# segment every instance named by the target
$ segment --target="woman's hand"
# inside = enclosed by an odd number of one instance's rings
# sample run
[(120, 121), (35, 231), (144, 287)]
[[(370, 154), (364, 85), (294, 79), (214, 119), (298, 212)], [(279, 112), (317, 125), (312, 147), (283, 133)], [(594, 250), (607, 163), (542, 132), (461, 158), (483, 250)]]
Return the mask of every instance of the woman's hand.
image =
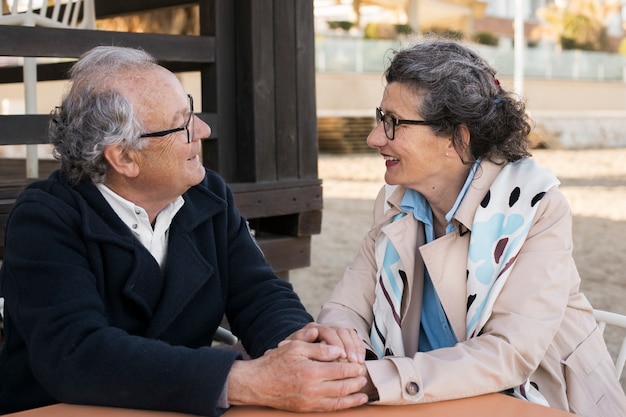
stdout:
[(341, 358), (350, 362), (363, 364), (365, 359), (365, 348), (356, 331), (351, 329), (331, 327), (322, 325), (315, 323), (310, 323), (292, 334), (279, 344), (279, 346), (286, 343), (297, 340), (312, 343), (324, 343), (341, 348), (342, 350)]

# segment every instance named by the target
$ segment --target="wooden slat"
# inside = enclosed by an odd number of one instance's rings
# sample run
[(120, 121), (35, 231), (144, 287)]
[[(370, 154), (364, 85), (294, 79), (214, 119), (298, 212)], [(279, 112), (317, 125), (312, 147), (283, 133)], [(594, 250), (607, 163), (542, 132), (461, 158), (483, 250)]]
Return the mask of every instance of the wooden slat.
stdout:
[[(26, 179), (26, 163), (24, 159), (14, 158), (2, 158), (0, 161), (0, 189), (9, 189), (17, 187), (22, 187), (31, 181)], [(51, 159), (39, 159), (39, 168), (40, 178), (46, 178), (55, 170), (60, 166), (59, 161)]]
[(288, 236), (308, 236), (321, 233), (322, 210), (316, 210), (314, 211), (304, 212), (283, 216), (268, 218), (264, 218), (254, 219), (251, 223), (252, 227), (271, 233)]
[(237, 45), (240, 54), (237, 63), (237, 84), (241, 87), (237, 91), (238, 104), (237, 112), (238, 132), (237, 130), (238, 181), (271, 181), (276, 179), (276, 143), (275, 120), (276, 113), (275, 92), (273, 15), (273, 0), (238, 0), (237, 6), (236, 24), (240, 30)]
[[(31, 144), (41, 144), (48, 143), (48, 127), (50, 119), (50, 115), (0, 115), (0, 145)], [(211, 138), (216, 138), (219, 133), (219, 126), (217, 120), (217, 115), (213, 114), (200, 113), (196, 113), (196, 115), (211, 126), (212, 131)]]
[(257, 218), (286, 215), (296, 213), (323, 209), (322, 193), (322, 189), (321, 185), (308, 184), (304, 181), (301, 184), (285, 187), (278, 183), (274, 183), (275, 187), (264, 189), (262, 188), (245, 190), (237, 186), (240, 184), (231, 184), (234, 193), (235, 201), (240, 212), (247, 218)]
[[(65, 79), (71, 66), (76, 61), (65, 62), (37, 65), (37, 81), (48, 81)], [(12, 67), (0, 67), (0, 84), (5, 83), (23, 83), (23, 68), (20, 66), (14, 66)]]
[[(68, 72), (75, 60), (63, 62), (39, 64), (37, 67), (37, 81), (53, 81), (66, 79)], [(210, 65), (201, 63), (185, 62), (159, 62), (162, 66), (175, 73), (184, 72), (200, 71)], [(7, 83), (23, 83), (23, 70), (21, 66), (13, 66), (11, 67), (0, 67), (0, 84)]]
[(257, 241), (267, 260), (275, 271), (288, 271), (294, 269), (310, 266), (311, 237), (296, 237), (273, 236), (272, 235), (266, 236), (257, 236)]
[(275, 57), (274, 62), (276, 86), (276, 101), (275, 105), (276, 111), (276, 173), (278, 179), (298, 178), (299, 154), (300, 150), (299, 143), (302, 138), (298, 138), (297, 102), (298, 90), (297, 85), (298, 81), (296, 72), (297, 64), (294, 58), (296, 54), (296, 31), (295, 2), (291, 0), (275, 0), (276, 5), (274, 17)]
[(298, 165), (300, 178), (318, 177), (317, 164), (318, 155), (317, 140), (315, 72), (314, 7), (313, 1), (294, 1), (296, 24), (296, 37), (295, 62), (297, 66), (296, 73), (298, 74), (297, 99), (296, 108), (298, 112), (297, 119), (299, 155)]
[(128, 14), (167, 7), (180, 6), (197, 3), (197, 1), (183, 0), (95, 0), (96, 19), (105, 18)]
[[(219, 40), (219, 47), (216, 52), (216, 62), (202, 71), (202, 95), (203, 111), (214, 112), (218, 113), (221, 127), (217, 142), (203, 141), (203, 162), (206, 166), (219, 172), (227, 182), (242, 181), (239, 176), (237, 131), (240, 123), (237, 118), (237, 109), (239, 105), (237, 94), (237, 54), (238, 50), (235, 21), (236, 2), (229, 0), (201, 1), (199, 10), (201, 25), (201, 34), (205, 36), (213, 36)], [(217, 20), (214, 16), (221, 16)]]
[(0, 25), (0, 56), (50, 57), (73, 58), (78, 58), (86, 51), (100, 45), (112, 45), (142, 48), (151, 53), (157, 60), (165, 62), (180, 62), (213, 63), (215, 59), (215, 41), (214, 37), (120, 32), (81, 29), (77, 37), (77, 29), (64, 29), (40, 27), (27, 27)]
[(50, 119), (50, 115), (0, 115), (0, 145), (17, 144), (42, 144), (48, 142), (47, 136), (48, 124)]

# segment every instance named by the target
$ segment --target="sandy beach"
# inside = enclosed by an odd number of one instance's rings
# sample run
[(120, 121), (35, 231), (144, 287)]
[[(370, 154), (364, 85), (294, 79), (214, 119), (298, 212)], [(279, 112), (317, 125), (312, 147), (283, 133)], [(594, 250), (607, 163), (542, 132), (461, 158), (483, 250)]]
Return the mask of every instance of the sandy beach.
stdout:
[[(596, 308), (626, 314), (626, 149), (615, 149), (581, 150), (534, 150), (533, 154), (539, 163), (552, 169), (561, 181), (561, 189), (571, 204), (573, 216), (574, 255), (582, 280), (582, 290)], [(373, 200), (382, 184), (385, 167), (382, 158), (375, 152), (363, 154), (321, 154), (318, 162), (319, 176), (323, 181), (324, 207), (321, 234), (312, 237), (311, 267), (292, 271), (289, 278), (311, 314), (316, 317), (321, 305), (354, 257), (363, 236), (367, 231), (371, 222)], [(618, 336), (625, 334), (614, 329), (606, 329), (610, 349), (614, 355), (619, 345)], [(626, 376), (621, 383), (626, 387)]]

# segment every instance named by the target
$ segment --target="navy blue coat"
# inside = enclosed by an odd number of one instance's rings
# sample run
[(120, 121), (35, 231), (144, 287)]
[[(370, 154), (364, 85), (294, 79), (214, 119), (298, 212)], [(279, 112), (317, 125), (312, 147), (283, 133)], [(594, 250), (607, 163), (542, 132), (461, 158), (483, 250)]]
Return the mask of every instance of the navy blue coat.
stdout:
[(222, 412), (216, 404), (233, 362), (241, 356), (235, 351), (209, 347), (214, 333), (225, 313), (234, 332), (252, 357), (259, 356), (290, 334), (312, 320), (289, 284), (275, 275), (251, 236), (245, 220), (235, 208), (231, 191), (217, 174), (208, 170), (203, 182), (184, 193), (185, 203), (171, 223), (167, 260), (163, 272), (154, 259), (113, 211), (94, 185), (87, 182), (72, 188), (58, 172), (23, 191), (13, 209), (6, 228), (5, 256), (0, 275), (1, 291), (5, 298), (5, 344), (0, 354), (0, 414), (60, 402), (174, 411), (216, 416)]

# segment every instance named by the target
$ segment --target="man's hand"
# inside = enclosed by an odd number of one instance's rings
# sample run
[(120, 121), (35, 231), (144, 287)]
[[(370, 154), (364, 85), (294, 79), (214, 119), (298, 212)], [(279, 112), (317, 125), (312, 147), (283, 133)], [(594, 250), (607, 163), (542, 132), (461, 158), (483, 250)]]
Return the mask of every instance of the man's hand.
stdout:
[(330, 344), (341, 348), (342, 352), (340, 359), (345, 359), (351, 362), (363, 364), (365, 359), (365, 348), (356, 331), (344, 328), (338, 328), (326, 326), (315, 323), (310, 323), (301, 329), (295, 332), (285, 339), (281, 344), (296, 340), (312, 343), (319, 342)]
[(259, 405), (299, 412), (323, 412), (343, 409), (358, 406), (366, 403), (368, 399), (367, 395), (359, 392), (367, 383), (365, 365), (338, 360), (346, 353), (341, 347), (324, 343), (313, 343), (297, 340), (293, 340), (267, 352), (262, 357), (248, 361), (235, 361), (229, 375), (228, 384), (228, 402), (233, 405)]

